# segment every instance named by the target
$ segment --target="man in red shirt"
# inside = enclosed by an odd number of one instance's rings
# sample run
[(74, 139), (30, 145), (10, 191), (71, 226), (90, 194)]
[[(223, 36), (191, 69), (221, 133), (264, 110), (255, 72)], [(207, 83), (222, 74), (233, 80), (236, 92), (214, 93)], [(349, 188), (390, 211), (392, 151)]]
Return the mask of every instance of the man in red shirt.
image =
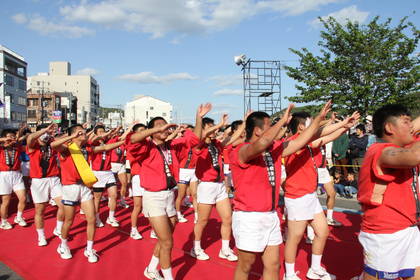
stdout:
[(176, 220), (176, 211), (174, 205), (174, 195), (173, 188), (176, 186), (179, 175), (179, 161), (176, 155), (181, 148), (189, 145), (194, 146), (198, 144), (201, 137), (201, 128), (202, 117), (211, 110), (211, 104), (205, 105), (201, 105), (197, 111), (195, 128), (194, 133), (187, 131), (185, 137), (169, 141), (165, 141), (169, 135), (168, 129), (177, 125), (167, 123), (162, 117), (156, 117), (151, 120), (148, 125), (148, 129), (137, 133), (129, 134), (126, 140), (127, 150), (131, 153), (135, 160), (141, 162), (141, 185), (145, 190), (143, 196), (143, 212), (145, 216), (149, 218), (149, 221), (158, 238), (150, 264), (145, 268), (144, 275), (149, 279), (162, 279), (157, 269), (159, 262), (165, 280), (173, 280), (171, 268), (171, 254), (173, 243), (172, 234)]
[(365, 156), (359, 175), (359, 186), (358, 199), (362, 206), (363, 211), (361, 232), (358, 238), (364, 249), (365, 262), (363, 279), (420, 279), (420, 232), (418, 227), (420, 223), (420, 192), (419, 187), (420, 143), (419, 138), (415, 140), (411, 116), (405, 107), (397, 104), (383, 106), (373, 114), (373, 130), (378, 139), (376, 143), (370, 146)]
[(87, 226), (87, 246), (84, 253), (90, 263), (94, 263), (98, 261), (98, 257), (93, 247), (93, 243), (95, 232), (95, 209), (91, 189), (84, 185), (80, 175), (78, 171), (68, 148), (71, 143), (75, 144), (80, 148), (87, 163), (89, 156), (94, 153), (100, 153), (105, 151), (109, 151), (117, 147), (119, 143), (99, 146), (92, 146), (86, 145), (88, 140), (85, 130), (82, 125), (78, 124), (68, 128), (68, 136), (57, 139), (51, 143), (51, 148), (59, 152), (59, 156), (61, 171), (62, 193), (62, 202), (64, 206), (64, 213), (65, 219), (61, 233), (61, 243), (57, 249), (57, 251), (62, 259), (69, 259), (73, 257), (67, 244), (68, 235), (74, 220), (75, 210), (75, 206), (79, 204), (85, 215)]
[[(125, 162), (126, 164), (126, 158), (125, 154), (126, 152), (125, 147), (126, 146), (122, 145), (111, 151), (111, 169), (114, 174), (114, 176), (118, 177), (118, 180), (121, 186), (120, 193), (120, 197), (119, 206), (125, 208), (129, 208), (129, 205), (126, 203), (125, 198), (127, 194), (127, 187), (128, 183), (127, 180), (126, 167)], [(125, 133), (122, 129), (118, 131), (118, 135), (117, 135), (110, 140), (109, 139), (108, 143), (114, 143), (126, 138), (123, 136), (128, 133), (132, 128), (131, 126)]]
[(46, 246), (47, 242), (45, 237), (44, 226), (44, 214), (45, 208), (51, 197), (54, 200), (58, 208), (57, 215), (57, 222), (53, 232), (54, 235), (59, 236), (61, 235), (61, 231), (64, 220), (63, 206), (61, 202), (62, 196), (62, 188), (59, 176), (59, 169), (57, 163), (57, 152), (53, 150), (50, 145), (53, 140), (53, 136), (56, 131), (56, 124), (45, 125), (40, 125), (37, 127), (37, 131), (29, 135), (27, 139), (27, 153), (30, 159), (30, 176), (32, 180), (31, 187), (32, 198), (35, 205), (35, 225), (38, 236), (38, 246)]
[(26, 192), (21, 172), (21, 166), (20, 155), (22, 151), (22, 147), (19, 141), (22, 132), (26, 127), (21, 127), (16, 135), (15, 130), (5, 129), (2, 132), (0, 140), (0, 194), (2, 201), (0, 210), (1, 216), (1, 221), (0, 228), (6, 230), (13, 228), (7, 220), (8, 211), (12, 190), (18, 198), (17, 214), (14, 220), (15, 223), (21, 226), (26, 226), (27, 224), (22, 215), (26, 202)]

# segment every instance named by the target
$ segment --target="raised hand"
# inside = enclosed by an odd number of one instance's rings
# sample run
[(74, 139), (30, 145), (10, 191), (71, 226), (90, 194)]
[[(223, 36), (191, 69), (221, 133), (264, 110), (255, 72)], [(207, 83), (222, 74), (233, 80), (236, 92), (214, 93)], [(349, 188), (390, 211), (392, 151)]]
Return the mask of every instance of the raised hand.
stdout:
[(360, 119), (360, 115), (359, 112), (355, 111), (352, 115), (344, 120), (344, 127), (349, 128), (353, 127), (358, 121)]
[(332, 105), (332, 100), (329, 100), (324, 106), (320, 112), (318, 116), (319, 116), (321, 120), (324, 120), (329, 112), (331, 111)]
[(158, 128), (158, 129), (159, 132), (163, 132), (171, 128), (173, 128), (177, 127), (177, 124), (172, 123), (168, 123), (170, 124), (167, 124)]
[(282, 122), (284, 126), (284, 124), (288, 124), (288, 123), (291, 119), (292, 115), (291, 117), (291, 111), (294, 107), (295, 106), (292, 102), (285, 111), (280, 121), (281, 122)]
[(211, 103), (205, 103), (207, 104), (202, 104), (198, 107), (197, 114), (198, 116), (202, 118), (203, 117), (212, 109), (212, 107)]
[(221, 118), (221, 119), (220, 123), (222, 127), (226, 125), (227, 125), (228, 119), (228, 114), (223, 114)]

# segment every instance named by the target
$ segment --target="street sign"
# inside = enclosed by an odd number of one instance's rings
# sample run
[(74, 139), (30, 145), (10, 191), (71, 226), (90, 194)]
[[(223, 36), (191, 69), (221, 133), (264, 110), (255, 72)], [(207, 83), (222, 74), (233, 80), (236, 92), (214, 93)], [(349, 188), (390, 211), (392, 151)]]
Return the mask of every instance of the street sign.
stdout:
[(62, 112), (60, 111), (53, 111), (52, 114), (52, 118), (53, 122), (57, 123), (61, 123), (62, 119)]

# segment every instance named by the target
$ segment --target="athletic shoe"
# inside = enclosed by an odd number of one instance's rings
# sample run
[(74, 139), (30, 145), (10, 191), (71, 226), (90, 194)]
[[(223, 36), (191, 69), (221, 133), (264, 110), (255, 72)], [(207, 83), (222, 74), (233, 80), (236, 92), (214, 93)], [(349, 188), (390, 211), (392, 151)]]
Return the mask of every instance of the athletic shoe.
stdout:
[(183, 206), (191, 208), (192, 206), (193, 208), (193, 205), (190, 201), (189, 199), (184, 199), (183, 202)]
[(79, 212), (82, 216), (83, 215), (85, 214), (83, 210), (81, 208)]
[(293, 274), (292, 276), (288, 276), (284, 275), (283, 279), (286, 280), (301, 280), (301, 278), (297, 276), (297, 273)]
[(45, 238), (41, 238), (39, 239), (38, 240), (38, 246), (43, 247), (41, 246), (46, 246), (47, 244), (47, 242)]
[(141, 234), (137, 231), (139, 230), (132, 230), (130, 233), (130, 237), (135, 240), (139, 240), (143, 238)]
[(114, 218), (112, 218), (108, 217), (106, 221), (106, 223), (112, 226), (113, 227), (119, 227), (119, 225), (118, 221)]
[(51, 198), (49, 201), (49, 204), (52, 206), (57, 206), (57, 205), (54, 199)]
[(17, 217), (17, 215), (14, 219), (14, 223), (18, 224), (19, 226), (23, 227), (27, 226), (27, 224), (23, 217)]
[(157, 239), (158, 239), (158, 238), (154, 230), (152, 230), (150, 234), (150, 238)]
[(311, 268), (308, 271), (306, 277), (310, 279), (314, 279), (329, 280), (334, 280), (337, 278), (333, 275), (328, 273), (325, 269), (321, 267), (320, 269), (316, 270), (315, 270)]
[(61, 231), (59, 230), (55, 227), (53, 233), (55, 236), (60, 237), (61, 237)]
[(1, 229), (6, 230), (12, 229), (12, 225), (7, 221), (3, 221), (5, 222), (1, 222), (0, 227)]
[(237, 261), (238, 259), (238, 257), (234, 254), (233, 250), (229, 248), (227, 252), (222, 249), (219, 252), (219, 258), (226, 259), (229, 261)]
[(59, 256), (63, 259), (71, 259), (72, 257), (70, 250), (68, 247), (65, 247), (60, 244), (57, 249), (57, 252), (61, 255)]
[(210, 259), (208, 255), (206, 254), (204, 250), (200, 248), (198, 249), (192, 248), (190, 252), (190, 255), (193, 257), (198, 259), (199, 260), (206, 260)]
[(337, 227), (341, 227), (343, 225), (342, 223), (337, 221), (333, 218), (331, 219), (327, 219), (327, 224), (331, 226)]
[(129, 206), (126, 202), (125, 200), (120, 200), (119, 202), (119, 206), (123, 208), (129, 208)]
[(182, 215), (178, 215), (178, 222), (181, 223), (185, 223), (189, 221), (181, 214)]
[(144, 271), (144, 275), (147, 279), (158, 280), (164, 280), (164, 278), (160, 275), (158, 270), (153, 271), (149, 271), (147, 266)]
[(99, 219), (96, 219), (96, 227), (99, 228), (104, 227), (104, 226), (103, 222)]
[(98, 260), (98, 255), (94, 249), (90, 250), (89, 250), (86, 248), (85, 247), (84, 253), (85, 257), (89, 258), (88, 259), (88, 262), (91, 263), (96, 263)]

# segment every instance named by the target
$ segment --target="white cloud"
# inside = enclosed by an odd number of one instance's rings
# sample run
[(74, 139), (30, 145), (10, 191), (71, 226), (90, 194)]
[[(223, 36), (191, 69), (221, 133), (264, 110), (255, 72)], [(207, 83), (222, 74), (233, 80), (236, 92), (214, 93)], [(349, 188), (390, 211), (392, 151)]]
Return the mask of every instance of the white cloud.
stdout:
[(207, 80), (212, 81), (216, 81), (214, 82), (218, 85), (216, 86), (225, 87), (235, 85), (240, 85), (242, 82), (242, 75), (240, 74), (238, 75), (220, 75), (211, 77)]
[(11, 17), (17, 23), (26, 25), (26, 27), (32, 30), (37, 32), (42, 35), (47, 36), (58, 36), (70, 38), (79, 38), (87, 35), (91, 35), (95, 32), (87, 28), (82, 27), (69, 24), (63, 23), (52, 22), (39, 15), (31, 15), (17, 14)]
[(79, 69), (81, 70), (76, 71), (76, 75), (87, 75), (94, 76), (100, 73), (99, 72), (99, 71), (93, 68), (92, 68), (86, 67), (88, 68)]
[[(103, 0), (95, 2), (81, 1), (80, 4), (62, 6), (59, 13), (69, 22), (87, 22), (110, 28), (117, 28), (129, 31), (138, 31), (151, 34), (153, 38), (161, 37), (168, 33), (193, 34), (223, 30), (239, 23), (255, 15), (267, 12), (293, 16), (318, 9), (322, 6), (342, 1), (341, 0), (220, 0)], [(180, 40), (176, 38), (171, 42), (177, 44)]]
[(216, 91), (215, 90), (214, 95), (224, 96), (225, 95), (241, 95), (243, 94), (243, 90), (239, 89), (221, 89)]
[(139, 72), (141, 73), (133, 74), (128, 74), (122, 75), (118, 77), (120, 79), (139, 83), (144, 84), (166, 84), (174, 81), (181, 80), (194, 80), (198, 78), (196, 77), (191, 75), (191, 74), (183, 72), (184, 73), (174, 73), (161, 76), (158, 76), (151, 72)]
[[(322, 19), (326, 20), (330, 17), (332, 17), (336, 19), (338, 23), (345, 24), (347, 21), (363, 23), (367, 18), (369, 14), (369, 12), (359, 11), (356, 5), (352, 5), (352, 6), (347, 7), (340, 10), (321, 17)], [(318, 27), (322, 24), (321, 23), (318, 18), (313, 20), (309, 23), (314, 27)]]

